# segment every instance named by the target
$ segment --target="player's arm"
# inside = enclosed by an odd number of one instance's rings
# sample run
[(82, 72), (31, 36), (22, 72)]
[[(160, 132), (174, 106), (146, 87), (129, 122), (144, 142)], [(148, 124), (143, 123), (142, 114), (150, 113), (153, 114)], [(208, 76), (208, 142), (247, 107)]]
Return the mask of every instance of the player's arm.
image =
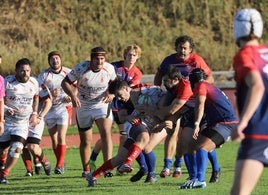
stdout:
[(4, 98), (0, 98), (0, 136), (3, 134), (4, 130), (4, 121), (5, 123), (4, 116)]
[(42, 103), (42, 107), (39, 113), (38, 118), (39, 120), (40, 118), (40, 120), (44, 118), (44, 117), (49, 111), (52, 105), (52, 99), (50, 96), (40, 102)]
[(195, 127), (193, 137), (195, 139), (197, 139), (200, 128), (199, 127), (201, 121), (204, 114), (204, 109), (205, 105), (206, 97), (205, 95), (199, 95), (196, 97), (195, 110)]
[(32, 107), (33, 112), (32, 113), (30, 118), (30, 122), (34, 127), (37, 123), (38, 107), (39, 101), (39, 95), (34, 95)]
[(61, 86), (65, 93), (71, 98), (73, 107), (81, 107), (81, 105), (80, 101), (77, 96), (77, 91), (76, 87), (73, 86), (73, 82), (71, 82), (67, 75), (62, 81)]
[(183, 99), (176, 99), (178, 98), (174, 99), (170, 105), (168, 106), (161, 107), (160, 109), (156, 110), (157, 115), (161, 118), (165, 118), (179, 112), (183, 107), (187, 101)]
[(244, 138), (243, 130), (248, 124), (248, 122), (252, 117), (260, 103), (262, 99), (264, 92), (265, 88), (260, 74), (257, 70), (253, 70), (248, 73), (245, 78), (246, 85), (247, 85), (249, 90), (245, 98), (245, 105), (240, 115), (240, 119), (239, 123), (237, 127), (237, 131), (232, 135), (232, 139), (234, 140), (239, 139), (239, 140)]

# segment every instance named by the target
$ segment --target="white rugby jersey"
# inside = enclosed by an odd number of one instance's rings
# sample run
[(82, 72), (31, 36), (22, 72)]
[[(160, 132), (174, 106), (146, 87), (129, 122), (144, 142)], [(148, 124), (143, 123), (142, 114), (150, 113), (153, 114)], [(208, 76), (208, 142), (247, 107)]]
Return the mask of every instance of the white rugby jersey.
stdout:
[(13, 109), (15, 114), (11, 116), (5, 116), (5, 120), (7, 121), (11, 121), (17, 123), (23, 123), (29, 120), (30, 116), (33, 112), (32, 107), (34, 96), (39, 94), (39, 86), (38, 82), (35, 77), (30, 77), (30, 78), (26, 83), (22, 83), (16, 80), (15, 75), (10, 75), (5, 78), (5, 90), (6, 94), (5, 99), (5, 104), (9, 109)]
[(63, 90), (61, 86), (61, 83), (65, 76), (72, 70), (66, 67), (62, 67), (61, 71), (59, 73), (55, 73), (49, 68), (46, 69), (41, 72), (38, 76), (38, 80), (40, 83), (41, 84), (45, 84), (48, 88), (53, 98), (52, 101), (52, 107), (53, 109), (64, 106), (71, 105), (71, 104), (66, 102), (65, 99), (65, 98), (67, 95)]
[[(158, 86), (153, 86), (155, 85), (149, 86), (145, 85), (140, 87), (140, 94), (139, 94), (137, 103), (141, 105), (143, 104), (148, 105), (152, 105), (157, 106), (157, 105), (161, 98), (166, 92)], [(145, 114), (140, 114), (140, 117), (143, 125), (144, 125), (148, 128), (149, 132), (153, 127), (162, 122), (162, 121), (158, 116)], [(136, 111), (134, 112), (138, 113), (140, 112)]]
[(103, 101), (102, 103), (101, 100), (106, 92), (110, 81), (115, 79), (116, 78), (116, 74), (114, 68), (114, 66), (109, 63), (105, 62), (102, 69), (101, 70), (97, 72), (93, 72), (90, 67), (90, 61), (83, 61), (75, 66), (72, 71), (68, 74), (68, 77), (71, 82), (73, 82), (77, 81), (78, 93), (78, 98), (79, 98), (82, 105), (83, 106), (90, 106), (91, 108), (95, 108), (100, 106), (103, 105)]

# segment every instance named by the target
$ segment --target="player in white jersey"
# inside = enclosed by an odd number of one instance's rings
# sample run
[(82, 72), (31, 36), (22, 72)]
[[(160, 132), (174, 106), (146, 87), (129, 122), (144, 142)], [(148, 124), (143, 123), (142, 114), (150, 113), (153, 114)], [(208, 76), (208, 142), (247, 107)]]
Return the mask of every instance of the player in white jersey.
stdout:
[(31, 77), (31, 62), (27, 58), (23, 58), (17, 61), (15, 70), (16, 74), (14, 75), (10, 75), (5, 78), (5, 91), (6, 89), (5, 104), (6, 109), (5, 114), (5, 129), (3, 134), (0, 138), (0, 152), (8, 147), (9, 149), (7, 160), (5, 166), (5, 168), (1, 170), (0, 175), (0, 184), (8, 184), (7, 177), (11, 170), (16, 164), (21, 153), (25, 142), (28, 135), (29, 123), (34, 127), (37, 123), (37, 117), (39, 85), (37, 80), (33, 77)]
[(41, 172), (41, 168), (43, 167), (46, 175), (50, 175), (51, 169), (51, 165), (44, 154), (44, 153), (40, 145), (41, 140), (45, 124), (44, 121), (44, 117), (48, 112), (52, 105), (52, 99), (51, 94), (48, 88), (43, 84), (41, 84), (39, 90), (40, 88), (39, 95), (39, 105), (38, 110), (37, 125), (33, 127), (30, 123), (28, 137), (26, 141), (26, 147), (23, 148), (22, 158), (25, 165), (27, 171), (25, 176), (33, 176), (33, 171), (31, 154), (33, 158), (35, 166), (35, 172), (38, 176)]
[[(112, 120), (112, 113), (109, 104), (115, 96), (113, 95), (108, 95), (107, 89), (110, 81), (116, 79), (116, 74), (113, 66), (105, 61), (106, 51), (101, 47), (96, 47), (91, 50), (91, 61), (84, 61), (76, 65), (70, 73), (65, 78), (62, 83), (63, 90), (71, 97), (74, 108), (77, 107), (77, 124), (80, 137), (80, 153), (83, 170), (83, 175), (90, 171), (89, 162), (91, 152), (92, 130), (92, 126), (95, 120), (97, 127), (98, 127), (102, 142), (102, 146), (103, 156), (105, 161), (111, 158), (113, 145), (111, 136)], [(77, 81), (78, 94), (75, 94), (71, 88), (71, 84)]]
[(63, 174), (64, 172), (65, 161), (64, 160), (66, 152), (66, 135), (68, 127), (68, 119), (69, 117), (68, 110), (71, 106), (70, 100), (71, 101), (70, 97), (64, 92), (61, 86), (61, 83), (65, 76), (71, 71), (69, 68), (62, 66), (61, 54), (57, 51), (53, 51), (48, 54), (48, 62), (50, 67), (41, 72), (38, 76), (40, 82), (46, 85), (49, 89), (52, 95), (52, 106), (50, 110), (47, 114), (44, 119), (50, 135), (52, 142), (52, 147), (57, 160), (54, 172), (56, 174)]

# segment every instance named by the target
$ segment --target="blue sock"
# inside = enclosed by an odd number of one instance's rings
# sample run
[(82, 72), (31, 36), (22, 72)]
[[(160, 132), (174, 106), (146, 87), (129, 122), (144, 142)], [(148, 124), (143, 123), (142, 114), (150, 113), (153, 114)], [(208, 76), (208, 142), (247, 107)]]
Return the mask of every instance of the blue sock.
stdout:
[(156, 157), (154, 152), (152, 150), (151, 152), (146, 154), (145, 152), (144, 154), (145, 158), (148, 169), (148, 173), (153, 173), (155, 172), (156, 162)]
[(146, 162), (145, 157), (143, 152), (139, 153), (141, 154), (136, 158), (136, 160), (138, 163), (140, 167), (140, 171), (141, 170), (145, 172), (148, 172), (148, 168)]
[(196, 154), (197, 168), (197, 175), (198, 181), (204, 181), (205, 179), (206, 169), (208, 161), (208, 153), (207, 151), (203, 149), (198, 149), (200, 150), (197, 150)]
[(99, 153), (95, 153), (93, 149), (90, 157), (90, 160), (95, 161), (96, 161), (97, 157)]
[(183, 155), (185, 165), (188, 172), (189, 174), (189, 154), (187, 153), (185, 153), (184, 156)]
[(213, 172), (214, 171), (219, 171), (220, 169), (220, 168), (217, 157), (216, 149), (215, 149), (210, 152), (208, 152), (208, 157), (212, 167)]
[(188, 154), (189, 165), (187, 166), (189, 166), (188, 169), (189, 167), (188, 171), (190, 179), (196, 179), (197, 177), (197, 165), (196, 158), (196, 154)]
[(164, 158), (164, 168), (166, 168), (170, 169), (172, 165), (172, 159), (166, 158)]
[(183, 161), (183, 157), (175, 157), (174, 167), (181, 167)]

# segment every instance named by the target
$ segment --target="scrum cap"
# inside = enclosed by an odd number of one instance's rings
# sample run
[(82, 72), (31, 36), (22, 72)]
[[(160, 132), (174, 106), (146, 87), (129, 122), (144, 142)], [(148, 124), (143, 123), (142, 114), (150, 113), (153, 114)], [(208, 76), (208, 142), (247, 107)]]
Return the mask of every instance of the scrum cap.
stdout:
[(189, 75), (189, 79), (191, 84), (192, 89), (193, 89), (195, 84), (199, 82), (199, 81), (206, 80), (206, 75), (203, 69), (199, 68), (196, 68), (192, 70)]
[(237, 14), (236, 14), (234, 22), (234, 37), (236, 41), (239, 38), (247, 36), (251, 34), (252, 33), (256, 36), (260, 38), (261, 38), (263, 30), (263, 23), (261, 15), (256, 9), (248, 8), (240, 10)]

